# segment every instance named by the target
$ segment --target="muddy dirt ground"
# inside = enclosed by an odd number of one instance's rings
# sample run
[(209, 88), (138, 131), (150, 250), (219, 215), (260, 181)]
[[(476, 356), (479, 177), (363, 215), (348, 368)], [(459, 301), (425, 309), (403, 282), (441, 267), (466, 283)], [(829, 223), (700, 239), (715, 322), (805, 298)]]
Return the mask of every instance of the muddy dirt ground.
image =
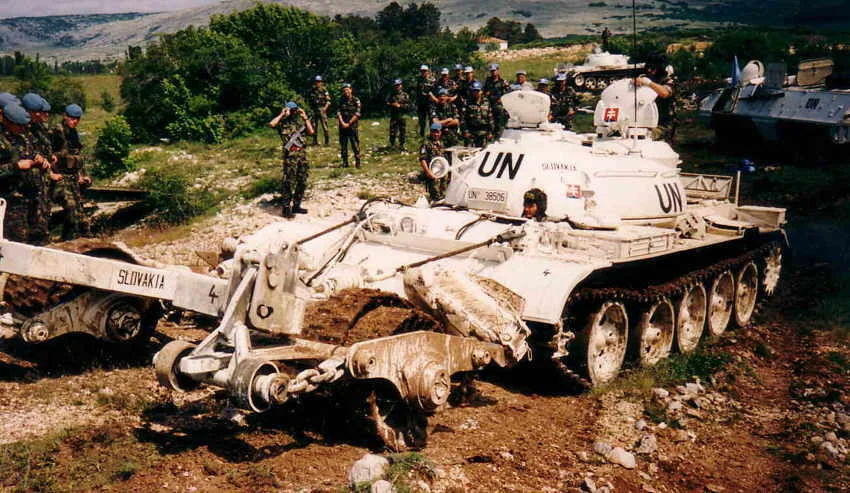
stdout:
[[(850, 395), (847, 390), (850, 352), (838, 328), (799, 316), (832, 288), (825, 280), (833, 270), (847, 268), (840, 257), (806, 256), (785, 270), (781, 292), (762, 309), (753, 328), (728, 333), (680, 368), (671, 369), (678, 379), (632, 371), (610, 388), (586, 392), (564, 391), (545, 373), (527, 371), (482, 374), (476, 398), (462, 406), (451, 407), (430, 418), (428, 445), (418, 453), (428, 461), (396, 483), (415, 491), (607, 491), (742, 491), (850, 491), (847, 456), (850, 439)], [(67, 338), (36, 348), (12, 339), (0, 340), (0, 491), (343, 491), (347, 486), (347, 473), (353, 462), (368, 452), (383, 453), (363, 419), (333, 396), (314, 395), (262, 415), (234, 415), (224, 394), (207, 388), (176, 395), (158, 387), (150, 362), (155, 351), (170, 339), (198, 340), (204, 336), (203, 322), (186, 317), (161, 322), (155, 338), (142, 350), (121, 354), (85, 338)], [(191, 257), (193, 249), (280, 219), (273, 208), (255, 204), (228, 211), (222, 228), (220, 216), (198, 224), (186, 239), (155, 241), (139, 250), (157, 260)], [(634, 469), (612, 463), (596, 452), (607, 446), (624, 448), (637, 458)], [(686, 372), (705, 373), (699, 383)], [(660, 381), (667, 393), (654, 389)]]

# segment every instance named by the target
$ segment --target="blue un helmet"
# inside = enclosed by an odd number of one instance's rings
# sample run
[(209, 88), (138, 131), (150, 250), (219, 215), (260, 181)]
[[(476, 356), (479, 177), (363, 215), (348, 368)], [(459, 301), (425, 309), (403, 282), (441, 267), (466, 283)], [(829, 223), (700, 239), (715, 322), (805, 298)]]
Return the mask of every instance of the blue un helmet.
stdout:
[(41, 103), (42, 103), (40, 111), (44, 112), (48, 112), (50, 111), (52, 107), (50, 104), (45, 98), (41, 97)]
[(9, 102), (3, 108), (3, 112), (4, 118), (14, 124), (21, 125), (26, 125), (30, 123), (31, 117), (28, 111), (24, 107), (19, 104), (14, 102)]
[(65, 114), (72, 118), (79, 118), (82, 116), (83, 112), (82, 108), (76, 104), (68, 104), (65, 109)]
[(42, 98), (38, 94), (32, 93), (26, 93), (21, 100), (21, 104), (27, 111), (34, 112), (42, 111)]
[(489, 70), (491, 71), (498, 70), (499, 68), (499, 64), (493, 63), (489, 65)]
[(430, 129), (432, 132), (435, 131), (441, 131), (442, 127), (442, 126), (439, 122), (435, 122), (431, 124)]
[(13, 102), (19, 104), (20, 104), (20, 100), (13, 94), (6, 92), (2, 92), (4, 93), (0, 93), (0, 107), (2, 107), (9, 103)]

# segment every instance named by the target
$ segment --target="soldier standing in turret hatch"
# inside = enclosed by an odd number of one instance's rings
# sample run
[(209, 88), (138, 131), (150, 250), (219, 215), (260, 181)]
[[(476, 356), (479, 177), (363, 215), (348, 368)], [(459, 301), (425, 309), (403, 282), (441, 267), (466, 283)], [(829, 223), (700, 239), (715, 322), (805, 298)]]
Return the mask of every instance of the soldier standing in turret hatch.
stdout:
[(657, 95), (656, 103), (658, 108), (659, 119), (658, 126), (653, 133), (653, 138), (665, 140), (671, 145), (675, 144), (676, 128), (676, 111), (675, 96), (677, 81), (665, 55), (661, 53), (656, 52), (649, 55), (645, 65), (646, 75), (634, 79), (635, 88), (646, 86), (653, 90)]
[(352, 149), (355, 161), (355, 168), (361, 168), (359, 133), (358, 122), (361, 116), (361, 103), (359, 99), (353, 95), (353, 91), (350, 83), (344, 83), (342, 86), (342, 96), (339, 100), (338, 105), (338, 112), (337, 116), (342, 163), (343, 167), (349, 167), (348, 154), (349, 143)]
[(491, 64), (489, 68), (491, 75), (486, 78), (483, 88), (484, 94), (488, 99), (493, 112), (495, 123), (495, 129), (494, 138), (499, 138), (507, 123), (508, 119), (508, 115), (501, 101), (502, 96), (509, 91), (510, 87), (507, 81), (502, 78), (499, 72), (499, 64)]
[(26, 195), (26, 176), (33, 168), (45, 168), (50, 164), (43, 156), (34, 152), (33, 145), (27, 131), (27, 126), (31, 120), (30, 114), (21, 106), (13, 101), (3, 106), (2, 131), (0, 135), (0, 197), (6, 200), (6, 213), (3, 219), (3, 238), (13, 241), (24, 242), (28, 240), (28, 216), (30, 208), (30, 201)]
[(401, 150), (405, 150), (406, 134), (406, 125), (405, 114), (411, 109), (411, 102), (409, 97), (403, 88), (403, 84), (401, 79), (395, 79), (393, 82), (393, 88), (386, 100), (390, 115), (389, 126), (389, 146), (393, 148), (398, 137), (399, 146)]
[(308, 213), (306, 209), (302, 208), (301, 204), (306, 187), (309, 171), (304, 133), (314, 136), (314, 129), (306, 113), (294, 102), (290, 100), (274, 119), (268, 123), (270, 127), (277, 127), (282, 143), (283, 176), (281, 194), (283, 203), (282, 214), (284, 218), (293, 218), (295, 213)]
[(462, 121), (463, 133), (466, 145), (471, 145), (477, 147), (483, 147), (492, 139), (494, 130), (494, 117), (489, 102), (482, 96), (482, 87), (479, 81), (474, 81), (471, 85), (471, 96), (464, 109), (463, 117)]
[(428, 127), (430, 119), (429, 118), (433, 95), (431, 94), (436, 81), (431, 77), (428, 65), (420, 65), (420, 75), (417, 79), (416, 88), (416, 99), (419, 133), (420, 137), (424, 137), (426, 128)]
[(437, 178), (432, 175), (429, 167), (431, 160), (444, 155), (444, 149), (441, 140), (442, 125), (436, 122), (431, 124), (429, 138), (421, 145), (419, 155), (419, 162), (423, 172), (425, 188), (428, 194), (430, 202), (435, 202), (444, 198), (447, 187), (447, 177)]
[(527, 72), (524, 70), (518, 70), (516, 73), (516, 79), (514, 83), (510, 87), (510, 91), (523, 90), (534, 90), (534, 88), (527, 78)]
[(327, 111), (330, 105), (331, 99), (330, 93), (324, 85), (322, 75), (315, 75), (313, 82), (313, 86), (310, 91), (307, 98), (311, 111), (310, 118), (312, 126), (315, 131), (312, 135), (312, 141), (313, 145), (318, 145), (318, 138), (320, 127), (323, 133), (325, 147), (329, 144), (329, 140)]
[(81, 235), (88, 235), (89, 226), (82, 207), (81, 188), (91, 184), (91, 180), (85, 170), (81, 152), (83, 147), (77, 130), (77, 126), (83, 113), (82, 108), (76, 104), (68, 104), (65, 109), (62, 122), (56, 125), (50, 132), (50, 138), (53, 152), (57, 158), (55, 171), (62, 175), (62, 179), (54, 182), (52, 194), (53, 201), (63, 207), (63, 223), (62, 236), (63, 240), (71, 240)]

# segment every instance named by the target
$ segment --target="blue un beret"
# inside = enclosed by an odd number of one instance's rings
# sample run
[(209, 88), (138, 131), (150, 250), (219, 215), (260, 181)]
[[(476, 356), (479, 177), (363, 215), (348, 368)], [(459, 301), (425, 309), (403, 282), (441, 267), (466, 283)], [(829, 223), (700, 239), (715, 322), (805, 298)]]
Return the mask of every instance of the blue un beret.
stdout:
[(29, 112), (24, 107), (14, 102), (12, 102), (5, 105), (3, 109), (4, 118), (17, 125), (28, 125), (31, 119)]
[(38, 94), (32, 93), (28, 93), (23, 96), (22, 100), (22, 106), (28, 111), (34, 112), (37, 111), (41, 111), (42, 103), (42, 98)]
[(294, 101), (290, 101), (286, 103), (286, 108), (290, 109), (291, 110), (296, 110), (298, 107), (297, 103), (293, 102)]
[(82, 116), (83, 112), (82, 108), (76, 104), (68, 104), (65, 109), (65, 113), (70, 117), (75, 118), (79, 118)]
[(431, 124), (430, 129), (432, 131), (442, 130), (442, 125), (438, 122), (436, 122)]
[(323, 81), (323, 79), (321, 75), (317, 75), (314, 77), (314, 81)]
[(0, 107), (4, 106), (9, 103), (13, 102), (19, 104), (20, 104), (20, 100), (13, 94), (6, 92), (2, 92), (4, 93), (0, 93)]
[(353, 86), (349, 83), (343, 83), (341, 87), (344, 89), (345, 88), (350, 88)]
[(41, 97), (42, 106), (40, 111), (46, 112), (50, 111), (52, 107), (49, 103), (45, 98)]
[(471, 86), (471, 89), (474, 91), (480, 91), (482, 88), (482, 86), (480, 82), (478, 81), (474, 81)]
[(402, 84), (402, 80), (398, 78), (397, 78), (393, 80), (393, 85), (398, 85)]

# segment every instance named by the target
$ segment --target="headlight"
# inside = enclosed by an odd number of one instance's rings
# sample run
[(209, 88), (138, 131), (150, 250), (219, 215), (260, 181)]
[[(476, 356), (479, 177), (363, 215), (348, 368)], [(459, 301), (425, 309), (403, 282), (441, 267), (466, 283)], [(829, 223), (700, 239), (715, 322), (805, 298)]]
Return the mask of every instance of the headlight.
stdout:
[(409, 233), (413, 233), (415, 229), (415, 222), (413, 218), (408, 216), (404, 216), (400, 221), (400, 228), (402, 232)]
[(447, 159), (440, 157), (434, 157), (429, 164), (429, 169), (431, 173), (435, 178), (440, 179), (446, 176), (450, 171), (451, 167)]

